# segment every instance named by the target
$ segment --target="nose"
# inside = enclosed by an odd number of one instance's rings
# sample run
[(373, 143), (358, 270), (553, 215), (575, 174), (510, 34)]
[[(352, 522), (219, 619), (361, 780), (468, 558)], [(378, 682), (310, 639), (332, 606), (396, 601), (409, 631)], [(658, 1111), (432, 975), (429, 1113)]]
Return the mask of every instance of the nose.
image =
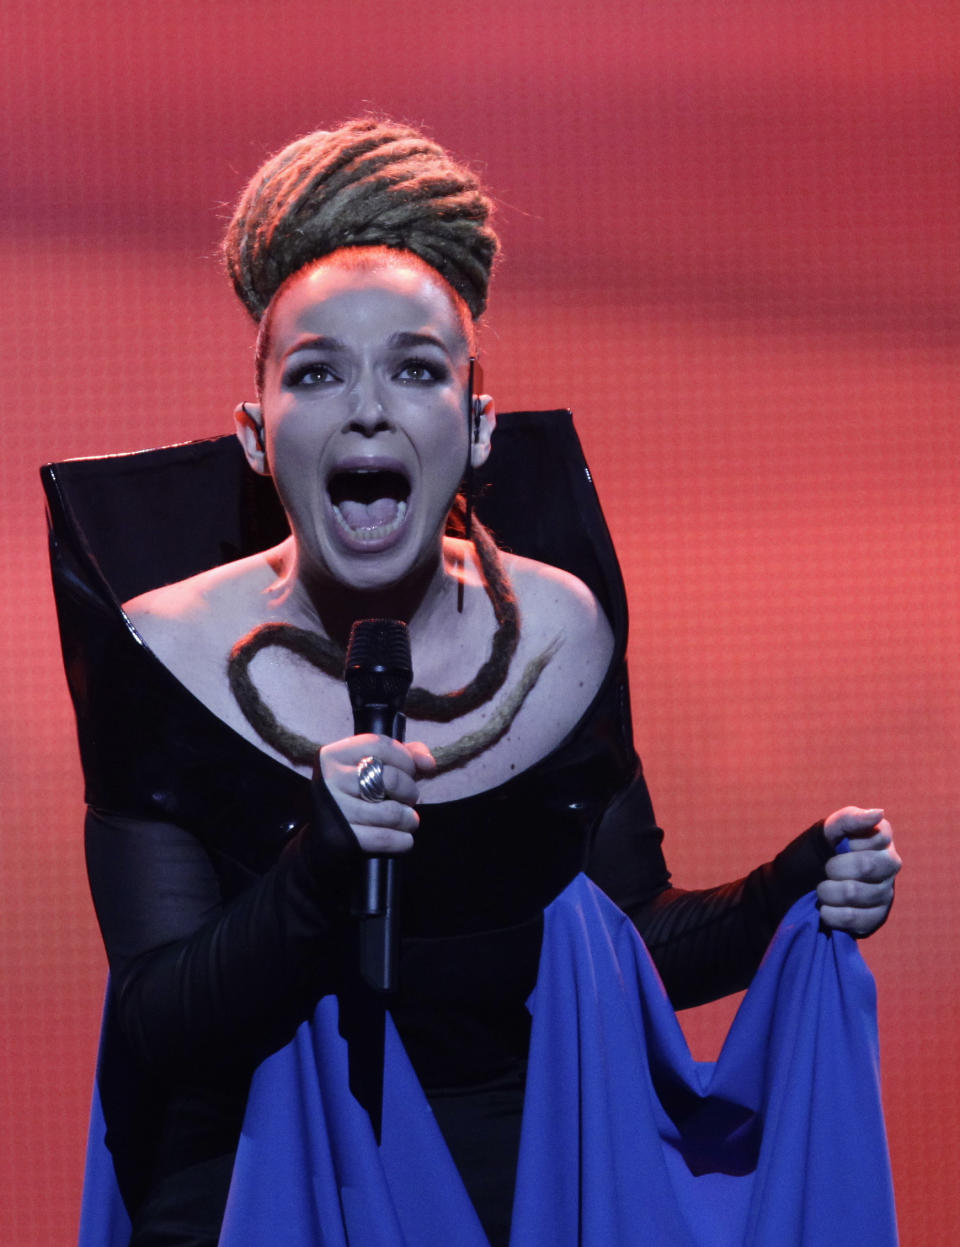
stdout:
[(375, 379), (371, 377), (360, 378), (352, 389), (349, 398), (350, 406), (348, 422), (348, 429), (360, 432), (365, 436), (372, 436), (379, 432), (392, 428), (392, 423)]

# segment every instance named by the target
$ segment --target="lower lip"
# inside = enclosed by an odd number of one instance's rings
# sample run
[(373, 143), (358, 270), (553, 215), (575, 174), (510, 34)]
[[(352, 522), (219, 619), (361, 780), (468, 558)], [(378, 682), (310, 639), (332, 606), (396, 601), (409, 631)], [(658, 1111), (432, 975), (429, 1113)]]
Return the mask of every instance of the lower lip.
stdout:
[(409, 500), (404, 500), (399, 504), (397, 516), (388, 523), (368, 528), (357, 529), (349, 526), (337, 508), (329, 504), (333, 519), (334, 530), (340, 542), (353, 552), (375, 553), (388, 549), (397, 543), (402, 537), (410, 512)]

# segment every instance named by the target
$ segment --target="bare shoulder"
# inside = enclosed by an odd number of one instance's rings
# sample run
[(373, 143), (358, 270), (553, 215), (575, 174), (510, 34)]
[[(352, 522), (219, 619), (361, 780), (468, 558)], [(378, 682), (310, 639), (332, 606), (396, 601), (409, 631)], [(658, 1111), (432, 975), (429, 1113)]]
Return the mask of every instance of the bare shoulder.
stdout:
[(185, 580), (151, 590), (124, 603), (124, 612), (150, 648), (178, 674), (196, 661), (204, 662), (211, 650), (220, 651), (226, 637), (236, 637), (254, 615), (261, 591), (272, 575), (264, 554), (259, 554), (207, 570)]
[(557, 675), (574, 664), (579, 677), (589, 684), (597, 685), (605, 674), (613, 654), (614, 638), (610, 624), (595, 595), (579, 578), (565, 571), (520, 556), (504, 555), (504, 562), (518, 598), (525, 633), (538, 648), (555, 641), (557, 645)]
[(566, 571), (521, 556), (504, 554), (503, 558), (510, 579), (514, 586), (522, 609), (531, 616), (531, 621), (540, 620), (548, 627), (552, 624), (561, 626), (572, 634), (597, 640), (607, 637), (612, 647), (613, 637), (609, 622), (596, 597), (583, 581)]

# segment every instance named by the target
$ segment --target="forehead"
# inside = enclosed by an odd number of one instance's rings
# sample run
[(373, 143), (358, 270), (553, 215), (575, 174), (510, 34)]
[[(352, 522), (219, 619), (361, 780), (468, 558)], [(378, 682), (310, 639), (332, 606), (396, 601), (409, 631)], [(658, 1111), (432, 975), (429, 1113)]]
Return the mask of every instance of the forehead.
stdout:
[(333, 256), (295, 275), (280, 292), (272, 316), (271, 335), (275, 354), (290, 349), (291, 341), (304, 334), (326, 334), (358, 347), (376, 344), (399, 332), (431, 333), (447, 343), (451, 353), (466, 346), (466, 338), (453, 294), (442, 278), (425, 265), (406, 260), (402, 254), (358, 263), (356, 258)]

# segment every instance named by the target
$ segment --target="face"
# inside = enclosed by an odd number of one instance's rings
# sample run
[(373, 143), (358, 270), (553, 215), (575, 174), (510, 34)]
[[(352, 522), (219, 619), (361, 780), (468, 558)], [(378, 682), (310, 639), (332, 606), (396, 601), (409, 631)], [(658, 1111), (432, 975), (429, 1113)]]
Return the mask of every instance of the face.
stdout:
[[(386, 589), (438, 562), (445, 519), (467, 461), (466, 391), (469, 350), (451, 291), (437, 274), (400, 255), (367, 267), (334, 258), (299, 274), (282, 290), (272, 314), (270, 342), (264, 366), (261, 408), (248, 404), (239, 432), (253, 467), (271, 472), (298, 545), (300, 560), (316, 576), (363, 590)], [(493, 411), (481, 423), (481, 444), (475, 449), (474, 462), (486, 459)], [(254, 437), (253, 425), (261, 422), (266, 453), (264, 462)]]

